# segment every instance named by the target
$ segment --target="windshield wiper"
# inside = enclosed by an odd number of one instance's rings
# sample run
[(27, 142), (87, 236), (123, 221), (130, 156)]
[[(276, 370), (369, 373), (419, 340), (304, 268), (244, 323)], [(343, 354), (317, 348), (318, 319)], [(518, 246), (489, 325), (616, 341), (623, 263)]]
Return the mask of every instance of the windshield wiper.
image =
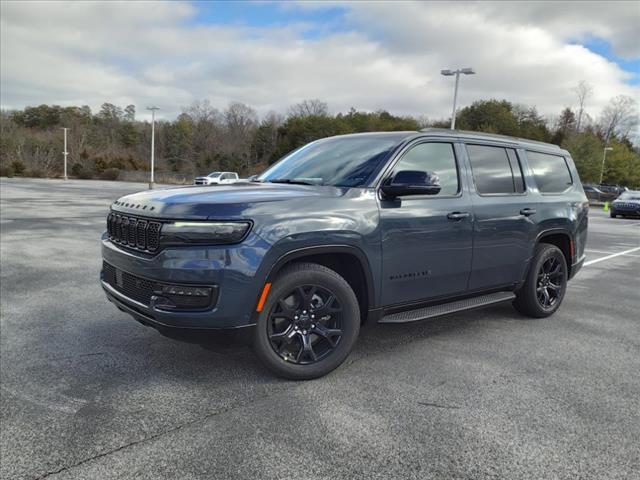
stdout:
[(307, 185), (319, 185), (316, 183), (314, 183), (303, 180), (293, 179), (273, 179), (268, 181), (268, 182), (273, 183), (292, 184)]

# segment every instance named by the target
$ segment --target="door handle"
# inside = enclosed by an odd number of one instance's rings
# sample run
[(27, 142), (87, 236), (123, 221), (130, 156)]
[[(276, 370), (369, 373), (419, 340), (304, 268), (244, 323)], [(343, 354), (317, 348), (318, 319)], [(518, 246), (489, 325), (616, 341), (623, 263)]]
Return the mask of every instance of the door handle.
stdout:
[(520, 214), (526, 216), (534, 215), (536, 212), (536, 210), (531, 208), (525, 208), (521, 210), (520, 209)]
[(447, 219), (454, 220), (461, 220), (465, 218), (467, 218), (471, 215), (467, 212), (452, 212), (447, 215)]

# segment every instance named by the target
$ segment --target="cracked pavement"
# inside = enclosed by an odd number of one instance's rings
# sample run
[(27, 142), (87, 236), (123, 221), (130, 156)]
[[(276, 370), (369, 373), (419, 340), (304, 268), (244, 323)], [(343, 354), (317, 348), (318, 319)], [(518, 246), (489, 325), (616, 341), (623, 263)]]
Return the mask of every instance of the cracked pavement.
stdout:
[[(145, 188), (143, 184), (3, 178), (0, 182), (1, 212), (0, 477), (4, 479), (194, 479), (229, 478), (368, 479), (493, 478), (516, 479), (551, 478), (631, 478), (640, 471), (640, 251), (586, 266), (570, 284), (563, 306), (553, 318), (533, 321), (520, 316), (507, 304), (406, 325), (366, 326), (348, 362), (327, 377), (308, 382), (290, 382), (271, 377), (245, 346), (225, 346), (212, 351), (168, 339), (132, 320), (106, 300), (97, 280), (101, 263), (99, 241), (109, 203), (121, 195)], [(602, 211), (592, 210), (588, 257), (594, 259), (640, 246), (640, 220), (609, 219)]]

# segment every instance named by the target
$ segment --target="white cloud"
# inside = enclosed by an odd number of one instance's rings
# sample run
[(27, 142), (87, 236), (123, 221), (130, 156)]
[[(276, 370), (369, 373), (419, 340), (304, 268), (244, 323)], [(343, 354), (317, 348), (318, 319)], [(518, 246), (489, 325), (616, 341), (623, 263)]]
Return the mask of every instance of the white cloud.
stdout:
[[(110, 2), (79, 2), (60, 5), (50, 2), (2, 2), (0, 72), (2, 108), (19, 108), (40, 103), (87, 104), (95, 109), (105, 101), (123, 105), (134, 103), (142, 113), (147, 104), (160, 104), (165, 116), (172, 117), (193, 100), (207, 98), (221, 109), (233, 100), (248, 103), (263, 113), (273, 109), (280, 111), (305, 98), (324, 98), (333, 111), (344, 111), (351, 107), (441, 118), (449, 116), (453, 81), (438, 74), (441, 68), (473, 66), (479, 74), (463, 78), (460, 98), (462, 106), (480, 98), (501, 98), (537, 106), (542, 113), (553, 114), (574, 103), (572, 88), (582, 79), (592, 84), (595, 90), (588, 109), (595, 116), (610, 98), (621, 93), (638, 97), (639, 88), (628, 85), (629, 75), (615, 64), (568, 40), (595, 34), (610, 41), (619, 54), (636, 56), (632, 22), (638, 17), (626, 4), (571, 7), (574, 2), (498, 3), (347, 3), (347, 30), (311, 39), (303, 37), (299, 23), (285, 28), (254, 28), (238, 26), (193, 25), (194, 7), (186, 3)], [(297, 8), (325, 8), (326, 4), (303, 5)]]

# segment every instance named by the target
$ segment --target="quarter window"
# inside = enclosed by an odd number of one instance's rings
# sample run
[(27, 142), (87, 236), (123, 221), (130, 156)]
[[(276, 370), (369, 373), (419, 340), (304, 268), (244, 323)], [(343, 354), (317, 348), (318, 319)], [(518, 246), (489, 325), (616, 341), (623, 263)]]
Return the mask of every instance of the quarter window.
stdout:
[(561, 156), (528, 151), (527, 156), (528, 163), (533, 173), (534, 178), (540, 192), (545, 193), (560, 193), (565, 191), (573, 182), (565, 158)]
[(500, 147), (481, 145), (467, 145), (467, 149), (473, 173), (476, 189), (479, 194), (506, 194), (523, 193), (525, 189), (524, 181), (520, 164), (516, 152), (512, 149)]
[(413, 170), (429, 172), (436, 174), (440, 180), (441, 189), (439, 193), (432, 196), (442, 196), (455, 195), (459, 190), (459, 182), (455, 156), (452, 143), (420, 143), (409, 150), (401, 159), (395, 167), (393, 175), (400, 171), (407, 170)]

